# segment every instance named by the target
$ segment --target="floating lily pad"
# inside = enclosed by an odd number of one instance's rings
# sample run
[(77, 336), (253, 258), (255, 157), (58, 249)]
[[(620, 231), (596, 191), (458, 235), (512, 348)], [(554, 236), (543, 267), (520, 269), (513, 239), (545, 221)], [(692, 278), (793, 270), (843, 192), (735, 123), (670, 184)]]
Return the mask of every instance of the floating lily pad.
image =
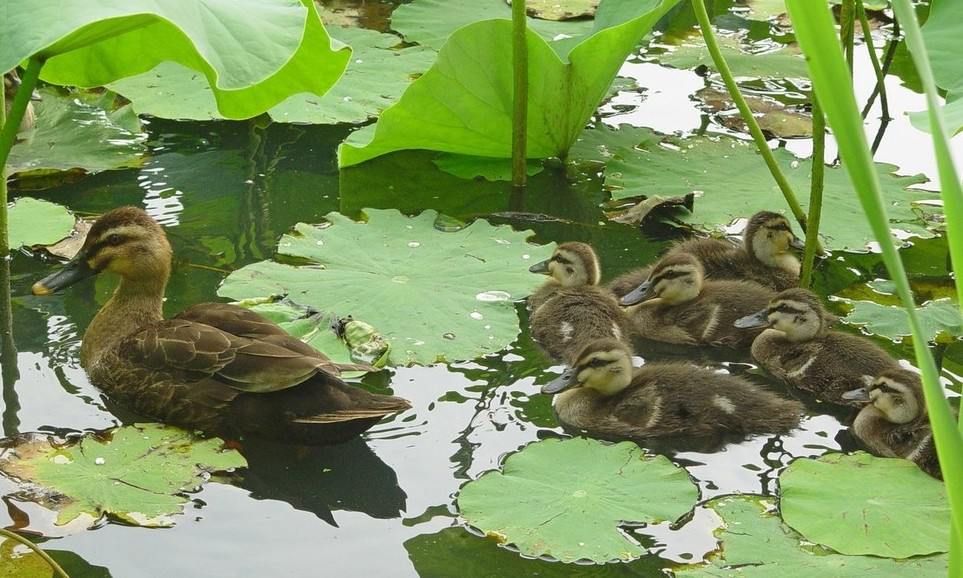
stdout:
[[(719, 536), (722, 551), (706, 566), (689, 567), (674, 571), (677, 577), (720, 578), (740, 577), (749, 578), (770, 578), (774, 576), (783, 576), (795, 578), (877, 578), (881, 576), (913, 576), (917, 578), (945, 578), (948, 567), (947, 556), (941, 555), (905, 560), (897, 560), (868, 556), (844, 556), (807, 542), (771, 512), (771, 504), (755, 496), (719, 498), (708, 503), (723, 520), (725, 525)], [(827, 492), (835, 489), (836, 482), (825, 483)]]
[[(906, 311), (901, 307), (885, 305), (869, 301), (855, 301), (853, 310), (842, 320), (849, 324), (862, 326), (865, 331), (897, 341), (911, 334)], [(963, 322), (958, 304), (949, 299), (936, 299), (916, 308), (917, 315), (922, 326), (923, 334), (928, 341), (941, 340), (945, 341), (963, 336)]]
[[(0, 540), (0, 578), (58, 578), (51, 566), (37, 553), (16, 541), (7, 538)], [(54, 550), (47, 548), (49, 543), (40, 545), (48, 555), (52, 558), (71, 576), (77, 578), (110, 578), (111, 574), (107, 568), (91, 564), (73, 552), (61, 550)]]
[(601, 0), (526, 0), (526, 12), (533, 17), (545, 20), (566, 20), (593, 17)]
[[(776, 137), (784, 138), (812, 137), (812, 117), (800, 111), (791, 109), (775, 100), (746, 95), (745, 100), (762, 130)], [(748, 133), (745, 122), (728, 93), (708, 87), (695, 92), (695, 96), (704, 103), (709, 111), (718, 115), (716, 118), (726, 127), (736, 131)]]
[[(944, 118), (948, 132), (951, 136), (963, 131), (963, 91), (958, 95), (948, 95), (946, 103), (943, 108)], [(918, 129), (925, 132), (930, 132), (929, 119), (928, 114), (926, 110), (922, 111), (909, 113), (908, 115), (913, 126)]]
[(748, 2), (750, 19), (765, 20), (786, 13), (785, 0), (749, 0)]
[(24, 197), (20, 197), (9, 208), (9, 237), (10, 247), (15, 249), (22, 246), (31, 247), (41, 245), (51, 245), (70, 235), (75, 223), (75, 218), (66, 207), (47, 201)]
[(431, 210), (411, 219), (394, 210), (366, 210), (368, 221), (359, 223), (333, 212), (326, 217), (331, 226), (321, 228), (298, 223), (293, 234), (282, 236), (277, 253), (301, 261), (302, 267), (266, 261), (244, 267), (228, 276), (218, 294), (235, 299), (284, 294), (296, 302), (343, 317), (349, 315), (374, 325), (391, 345), (389, 361), (392, 365), (422, 364), (469, 359), (501, 350), (511, 343), (519, 332), (514, 302), (526, 296), (544, 279), (527, 271), (530, 264), (550, 256), (553, 246), (535, 246), (525, 242), (532, 232), (517, 232), (506, 226), (493, 226), (481, 219), (455, 232), (438, 231), (434, 224), (439, 215)]
[(208, 473), (246, 466), (245, 459), (233, 450), (224, 450), (220, 439), (200, 439), (185, 431), (157, 424), (140, 424), (111, 430), (109, 439), (88, 435), (71, 444), (38, 435), (21, 440), (0, 452), (0, 472), (30, 484), (38, 502), (59, 512), (56, 524), (63, 525), (83, 514), (98, 519), (106, 515), (131, 524), (146, 526), (169, 526), (173, 523), (168, 517), (180, 512), (187, 499), (182, 493), (193, 491), (205, 482)]
[(19, 133), (19, 141), (12, 149), (7, 164), (8, 174), (28, 173), (46, 170), (66, 171), (78, 168), (90, 173), (139, 165), (140, 161), (146, 150), (144, 144), (146, 133), (132, 132), (106, 110), (96, 105), (97, 99), (89, 103), (76, 94), (64, 96), (52, 88), (41, 88), (41, 101), (34, 102), (36, 121), (33, 129)]
[[(753, 145), (736, 139), (699, 137), (684, 139), (662, 136), (650, 130), (623, 125), (618, 130), (602, 126), (586, 132), (571, 153), (573, 157), (606, 162), (605, 183), (614, 199), (651, 195), (680, 196), (697, 192), (693, 213), (679, 217), (705, 230), (717, 229), (761, 210), (783, 210), (785, 200)], [(837, 167), (826, 167), (823, 204), (823, 217), (820, 230), (826, 249), (863, 251), (874, 239), (845, 170)], [(895, 165), (876, 163), (892, 227), (912, 236), (933, 237), (915, 203), (938, 198), (934, 192), (905, 188), (926, 181), (923, 176), (894, 176)], [(784, 148), (772, 152), (804, 208), (808, 203), (811, 160), (797, 158)]]
[[(446, 154), (433, 159), (433, 163), (441, 170), (458, 177), (466, 179), (484, 178), (489, 181), (512, 181), (511, 159), (503, 158), (480, 157), (465, 155)], [(537, 161), (529, 160), (526, 165), (526, 172), (529, 177), (541, 172), (544, 168), (543, 164)]]
[(618, 528), (623, 523), (650, 523), (677, 519), (691, 509), (698, 497), (698, 491), (684, 470), (674, 465), (666, 457), (648, 455), (634, 443), (626, 442), (610, 445), (584, 437), (565, 440), (550, 439), (532, 444), (507, 458), (501, 471), (490, 472), (463, 486), (458, 497), (458, 508), (466, 522), (501, 542), (514, 544), (525, 556), (551, 556), (564, 562), (585, 559), (598, 563), (638, 558), (646, 552), (642, 546), (628, 539)]
[(879, 458), (863, 452), (850, 455), (832, 453), (817, 459), (797, 459), (780, 476), (780, 508), (784, 521), (811, 542), (822, 544), (842, 554), (904, 558), (947, 551), (949, 545), (950, 509), (944, 484), (923, 473), (912, 461), (895, 458)]
[[(730, 37), (721, 37), (719, 41), (720, 49), (735, 78), (808, 78), (808, 70), (804, 59), (797, 48), (786, 47), (764, 52), (751, 53), (743, 50), (739, 41)], [(704, 66), (716, 72), (716, 68), (705, 44), (693, 41), (679, 46), (673, 50), (660, 55), (658, 59), (662, 64), (676, 68), (689, 69)]]

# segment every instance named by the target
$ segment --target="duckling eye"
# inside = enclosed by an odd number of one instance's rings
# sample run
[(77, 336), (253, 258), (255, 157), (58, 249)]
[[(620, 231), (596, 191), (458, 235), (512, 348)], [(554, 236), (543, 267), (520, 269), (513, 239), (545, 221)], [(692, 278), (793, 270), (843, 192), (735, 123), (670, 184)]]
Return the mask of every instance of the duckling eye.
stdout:
[(111, 234), (108, 238), (108, 243), (113, 246), (118, 246), (123, 242), (123, 238), (118, 234)]
[(608, 364), (608, 361), (601, 359), (594, 359), (587, 363), (587, 367), (596, 368), (602, 367)]

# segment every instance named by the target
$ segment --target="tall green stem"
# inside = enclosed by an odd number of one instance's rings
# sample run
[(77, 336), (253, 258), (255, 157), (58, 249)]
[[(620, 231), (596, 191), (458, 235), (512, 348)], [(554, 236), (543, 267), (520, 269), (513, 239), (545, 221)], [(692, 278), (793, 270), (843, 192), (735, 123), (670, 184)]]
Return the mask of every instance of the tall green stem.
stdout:
[(818, 99), (813, 93), (812, 98), (812, 122), (813, 144), (811, 179), (811, 190), (809, 204), (808, 226), (816, 233), (812, 235), (807, 234), (800, 279), (800, 285), (807, 288), (811, 286), (815, 257), (817, 252), (816, 241), (819, 229), (824, 183), (825, 157), (825, 119)]
[(62, 578), (69, 578), (68, 574), (62, 569), (62, 567), (37, 545), (16, 533), (4, 528), (0, 528), (0, 535), (15, 541), (29, 548), (48, 564), (54, 572)]
[(822, 251), (818, 241), (818, 231), (814, 230), (809, 234), (806, 215), (787, 180), (776, 161), (765, 137), (752, 112), (740, 91), (732, 73), (717, 43), (705, 5), (704, 0), (692, 0), (692, 5), (709, 53), (744, 121), (757, 147), (786, 201), (793, 215), (808, 239), (811, 235), (815, 240), (817, 251)]
[(854, 68), (854, 44), (856, 12), (854, 0), (843, 0), (841, 4), (840, 15), (840, 37), (851, 78)]
[(514, 188), (522, 188), (526, 186), (527, 130), (528, 84), (527, 24), (525, 0), (512, 0), (513, 42), (513, 121), (512, 144), (512, 182)]
[(872, 31), (866, 13), (863, 0), (856, 0), (856, 13), (860, 23), (863, 37), (877, 81), (876, 89), (879, 93), (881, 108), (881, 115), (883, 119), (889, 119), (888, 101), (885, 86), (885, 75), (876, 52), (872, 35)]

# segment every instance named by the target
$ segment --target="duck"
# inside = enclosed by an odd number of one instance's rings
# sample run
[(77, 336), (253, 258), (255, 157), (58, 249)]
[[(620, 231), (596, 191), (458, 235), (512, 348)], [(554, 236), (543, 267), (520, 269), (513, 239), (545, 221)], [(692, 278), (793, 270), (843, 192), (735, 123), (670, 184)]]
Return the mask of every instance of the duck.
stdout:
[[(769, 211), (756, 212), (749, 220), (744, 231), (742, 246), (737, 246), (727, 241), (713, 238), (693, 238), (676, 243), (667, 251), (666, 256), (690, 254), (702, 264), (706, 277), (715, 280), (729, 279), (734, 280), (752, 281), (774, 290), (779, 291), (798, 286), (801, 265), (797, 257), (792, 253), (792, 249), (804, 249), (805, 243), (793, 233), (789, 220), (781, 214)], [(632, 270), (605, 285), (618, 296), (622, 297), (647, 279), (651, 272), (651, 266)]]
[(594, 339), (584, 347), (568, 370), (540, 389), (542, 393), (554, 396), (554, 410), (559, 421), (566, 427), (582, 431), (590, 436), (611, 440), (633, 440), (687, 436), (702, 438), (726, 434), (747, 435), (761, 433), (786, 433), (798, 425), (805, 411), (799, 401), (786, 399), (753, 384), (743, 378), (684, 363), (656, 362), (633, 368), (631, 350), (621, 341), (608, 338)]
[(842, 397), (846, 392), (862, 386), (864, 375), (878, 375), (889, 369), (898, 368), (898, 362), (880, 347), (863, 337), (830, 329), (838, 319), (826, 311), (818, 297), (808, 289), (796, 288), (780, 292), (761, 310), (736, 321), (734, 326), (753, 331), (765, 328), (754, 340), (751, 347), (751, 356), (767, 372), (794, 387), (810, 392), (820, 400), (841, 405), (860, 406), (858, 402)]
[(600, 275), (600, 264), (596, 253), (590, 245), (579, 242), (565, 242), (556, 247), (551, 258), (531, 266), (530, 272), (548, 275), (549, 279), (529, 298), (531, 336), (548, 357), (558, 362), (569, 363), (589, 340), (604, 337), (625, 340), (630, 338), (630, 321), (612, 293), (598, 286)]
[(227, 303), (200, 303), (167, 320), (161, 315), (165, 290), (171, 271), (172, 250), (163, 228), (141, 208), (121, 206), (105, 214), (94, 222), (78, 254), (59, 270), (32, 285), (33, 294), (46, 296), (101, 273), (118, 274), (120, 282), (110, 299), (98, 311), (83, 335), (79, 362), (93, 383), (112, 399), (153, 420), (221, 435), (252, 435), (290, 443), (317, 445), (343, 442), (367, 430), (385, 416), (408, 409), (411, 404), (399, 397), (375, 394), (346, 383), (340, 378), (341, 371), (366, 370), (367, 366), (335, 363), (258, 313)]
[(938, 479), (942, 476), (927, 412), (921, 383), (918, 375), (904, 368), (892, 368), (884, 371), (874, 378), (871, 374), (863, 377), (867, 385), (844, 393), (842, 398), (864, 404), (854, 421), (850, 430), (870, 452), (878, 456), (904, 458), (915, 463), (925, 472)]
[(686, 253), (675, 253), (663, 258), (655, 265), (646, 281), (620, 299), (620, 304), (628, 307), (627, 313), (634, 324), (634, 333), (645, 339), (684, 345), (704, 345), (748, 350), (756, 334), (745, 333), (733, 325), (736, 320), (766, 305), (775, 294), (772, 290), (750, 281), (716, 280), (705, 279), (703, 266), (695, 257)]

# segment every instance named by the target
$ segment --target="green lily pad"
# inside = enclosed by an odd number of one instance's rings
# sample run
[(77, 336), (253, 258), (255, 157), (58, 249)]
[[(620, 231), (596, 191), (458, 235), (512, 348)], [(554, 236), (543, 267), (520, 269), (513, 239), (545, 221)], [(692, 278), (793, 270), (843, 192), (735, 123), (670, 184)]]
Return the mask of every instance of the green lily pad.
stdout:
[(748, 0), (750, 18), (757, 20), (767, 20), (773, 17), (786, 13), (785, 0)]
[(584, 437), (565, 440), (551, 439), (531, 444), (506, 459), (501, 471), (490, 472), (463, 486), (458, 497), (458, 508), (467, 523), (499, 541), (514, 544), (523, 555), (534, 557), (548, 555), (565, 562), (584, 559), (599, 563), (615, 560), (632, 560), (643, 555), (646, 550), (619, 531), (618, 526), (625, 523), (650, 523), (677, 519), (691, 509), (698, 497), (698, 492), (685, 470), (673, 465), (666, 457), (648, 455), (634, 443), (626, 442), (610, 445)]
[(16, 200), (8, 209), (10, 247), (14, 249), (22, 246), (29, 247), (41, 245), (51, 245), (68, 236), (74, 228), (75, 218), (66, 207), (47, 201), (23, 197)]
[(208, 473), (246, 466), (246, 461), (236, 451), (223, 449), (223, 442), (217, 438), (201, 439), (183, 430), (158, 424), (139, 424), (111, 430), (109, 440), (89, 434), (73, 444), (65, 444), (44, 436), (35, 436), (15, 445), (0, 455), (0, 472), (36, 486), (38, 501), (58, 511), (56, 523), (63, 526), (84, 513), (96, 519), (107, 515), (130, 524), (146, 526), (172, 526), (169, 516), (179, 513), (187, 499), (182, 493), (193, 491), (204, 483)]
[(359, 223), (334, 212), (325, 217), (332, 225), (322, 228), (298, 223), (293, 234), (281, 237), (277, 253), (305, 264), (299, 267), (264, 260), (231, 273), (217, 293), (235, 299), (284, 294), (298, 303), (343, 317), (350, 315), (374, 325), (391, 345), (389, 360), (392, 365), (422, 364), (469, 359), (502, 350), (514, 340), (519, 331), (514, 302), (528, 295), (544, 279), (528, 272), (528, 265), (550, 256), (553, 245), (535, 246), (525, 242), (531, 231), (516, 232), (507, 226), (493, 226), (480, 218), (469, 226), (453, 232), (440, 231), (434, 225), (439, 213), (426, 211), (411, 219), (394, 210), (366, 210), (367, 221)]
[(780, 476), (780, 507), (784, 521), (808, 540), (828, 547), (842, 554), (904, 558), (947, 551), (949, 545), (950, 509), (943, 483), (928, 476), (910, 461), (896, 458), (879, 458), (863, 452), (850, 455), (834, 453), (815, 459), (797, 459)]
[[(420, 149), (497, 158), (511, 158), (512, 126), (512, 52), (503, 48), (511, 45), (511, 22), (507, 20), (488, 20), (464, 26), (449, 37), (430, 70), (410, 85), (398, 102), (384, 111), (377, 122), (351, 134), (339, 149), (339, 164), (344, 168), (397, 150)], [(567, 61), (562, 60), (549, 44), (535, 32), (529, 31), (527, 37), (530, 76), (527, 154), (531, 158), (563, 157), (607, 93), (609, 87), (627, 56), (678, 0), (646, 0), (642, 2), (601, 4), (593, 33), (583, 39), (569, 52)]]
[[(57, 578), (49, 564), (37, 553), (18, 542), (7, 538), (0, 538), (0, 578)], [(74, 552), (62, 550), (54, 550), (47, 547), (51, 542), (40, 545), (48, 555), (58, 563), (69, 576), (76, 578), (111, 578), (110, 572), (106, 567), (92, 565)]]
[[(735, 78), (808, 78), (808, 70), (804, 59), (798, 49), (793, 47), (785, 47), (765, 52), (753, 53), (744, 51), (738, 39), (722, 36), (719, 40), (720, 49)], [(704, 66), (717, 72), (716, 68), (705, 44), (693, 41), (679, 46), (673, 50), (659, 55), (658, 59), (660, 63), (674, 68), (689, 69)]]
[(963, 63), (960, 57), (960, 22), (963, 22), (963, 3), (949, 0), (939, 0), (931, 3), (929, 16), (922, 28), (923, 39), (928, 53), (936, 84), (950, 93), (963, 94)]
[[(944, 120), (948, 131), (951, 136), (963, 131), (963, 91), (958, 95), (948, 95), (946, 104), (943, 107)], [(926, 110), (923, 111), (908, 113), (912, 125), (919, 130), (930, 133), (929, 118), (928, 114)]]
[[(746, 103), (753, 113), (760, 128), (765, 132), (780, 138), (812, 137), (812, 117), (800, 111), (792, 109), (777, 101), (754, 96), (745, 96)], [(698, 90), (695, 95), (704, 105), (707, 110), (717, 115), (716, 117), (723, 125), (732, 130), (749, 134), (746, 124), (731, 98), (727, 92), (708, 87)]]
[(46, 58), (40, 78), (56, 85), (87, 87), (104, 86), (119, 79), (147, 72), (163, 61), (174, 61), (201, 73), (212, 88), (221, 114), (229, 118), (248, 118), (260, 114), (290, 95), (305, 92), (324, 94), (340, 77), (351, 54), (338, 43), (332, 44), (312, 1), (270, 0), (174, 0), (162, 3), (151, 0), (104, 0), (80, 3), (36, 2), (17, 0), (10, 3), (0, 24), (0, 70), (9, 70), (39, 53)]
[[(511, 159), (484, 157), (465, 155), (443, 154), (432, 161), (439, 169), (455, 176), (465, 179), (483, 178), (489, 181), (512, 181)], [(542, 172), (544, 168), (543, 164), (537, 161), (529, 160), (526, 164), (526, 172), (529, 177)]]
[(42, 100), (33, 103), (36, 116), (35, 127), (19, 134), (20, 141), (13, 146), (7, 164), (7, 172), (11, 174), (49, 170), (64, 171), (79, 168), (91, 173), (120, 168), (138, 166), (147, 149), (144, 145), (146, 134), (139, 132), (131, 132), (128, 127), (120, 126), (116, 118), (98, 105), (97, 101), (85, 101), (86, 96), (79, 94), (62, 95), (53, 88), (41, 88), (39, 92)]
[[(906, 312), (902, 307), (884, 305), (870, 301), (854, 301), (852, 311), (842, 320), (849, 324), (862, 326), (865, 331), (897, 341), (911, 334)], [(958, 304), (947, 298), (933, 300), (916, 309), (923, 332), (929, 342), (939, 340), (946, 341), (963, 336), (963, 322)]]
[[(623, 125), (618, 130), (602, 126), (586, 132), (572, 152), (572, 157), (605, 162), (605, 183), (614, 199), (652, 195), (681, 196), (698, 191), (693, 213), (678, 216), (683, 220), (704, 230), (714, 230), (761, 210), (783, 210), (785, 200), (753, 145), (736, 139), (699, 137), (684, 139), (662, 136), (650, 130)], [(848, 176), (842, 168), (826, 167), (823, 204), (823, 217), (820, 229), (825, 247), (832, 250), (864, 251), (875, 238), (866, 222)], [(906, 187), (926, 181), (923, 176), (894, 176), (895, 165), (876, 163), (892, 227), (912, 236), (933, 237), (915, 203), (937, 198), (936, 193)], [(802, 205), (808, 206), (811, 160), (797, 158), (785, 149), (775, 149), (773, 153)]]
[(529, 15), (539, 19), (556, 21), (593, 17), (601, 0), (525, 0), (526, 6), (526, 11)]
[[(720, 498), (709, 502), (709, 506), (723, 519), (725, 526), (719, 534), (721, 552), (707, 565), (674, 570), (678, 578), (721, 578), (725, 577), (762, 578), (781, 576), (796, 578), (877, 578), (881, 576), (913, 576), (919, 578), (945, 578), (948, 568), (948, 561), (945, 555), (899, 560), (867, 556), (845, 556), (806, 541), (770, 511), (771, 504), (754, 496)], [(835, 482), (825, 483), (827, 492), (835, 488)]]

